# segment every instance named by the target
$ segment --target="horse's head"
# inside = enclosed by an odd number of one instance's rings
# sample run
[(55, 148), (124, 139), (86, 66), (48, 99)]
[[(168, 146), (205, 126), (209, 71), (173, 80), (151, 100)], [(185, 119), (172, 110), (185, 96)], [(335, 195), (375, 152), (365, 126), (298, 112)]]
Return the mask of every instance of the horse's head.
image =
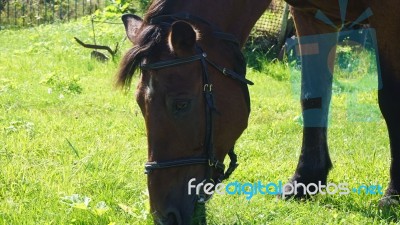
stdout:
[[(203, 192), (196, 193), (194, 188), (189, 191), (188, 184), (193, 177), (192, 186), (201, 182), (220, 182), (225, 176), (223, 163), (224, 159), (246, 127), (250, 110), (247, 84), (251, 83), (244, 78), (245, 63), (238, 44), (232, 35), (220, 32), (213, 26), (200, 18), (186, 14), (176, 14), (143, 20), (133, 15), (124, 15), (123, 19), (128, 37), (134, 45), (123, 58), (118, 76), (118, 84), (129, 86), (135, 69), (140, 69), (141, 74), (136, 93), (136, 100), (141, 109), (146, 125), (148, 141), (148, 162), (145, 167), (148, 178), (148, 187), (150, 198), (151, 211), (157, 224), (189, 224), (194, 221), (195, 208), (204, 208), (203, 202), (209, 197)], [(230, 156), (235, 160), (235, 155), (231, 151)], [(228, 170), (233, 170), (234, 164)]]

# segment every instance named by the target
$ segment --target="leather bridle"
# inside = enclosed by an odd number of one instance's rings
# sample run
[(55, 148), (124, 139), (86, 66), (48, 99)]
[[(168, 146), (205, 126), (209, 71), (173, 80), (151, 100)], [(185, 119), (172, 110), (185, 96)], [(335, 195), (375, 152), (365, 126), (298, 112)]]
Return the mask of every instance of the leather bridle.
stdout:
[[(176, 167), (204, 164), (207, 165), (206, 178), (203, 182), (208, 182), (219, 183), (226, 179), (231, 175), (238, 165), (237, 162), (237, 157), (234, 151), (234, 147), (227, 153), (230, 158), (230, 163), (228, 168), (225, 172), (225, 165), (216, 159), (214, 151), (213, 138), (213, 114), (216, 110), (213, 97), (213, 86), (210, 80), (208, 66), (212, 66), (221, 73), (226, 76), (240, 82), (245, 85), (253, 85), (253, 82), (245, 79), (244, 75), (239, 74), (234, 71), (224, 67), (219, 66), (208, 58), (206, 53), (200, 47), (196, 45), (197, 54), (188, 57), (151, 63), (141, 65), (141, 70), (158, 70), (166, 68), (178, 66), (199, 61), (201, 65), (202, 71), (203, 93), (205, 101), (205, 135), (205, 156), (201, 157), (192, 157), (172, 160), (147, 162), (145, 165), (145, 173), (149, 174), (154, 170)], [(239, 47), (237, 39), (231, 34), (220, 32), (212, 25), (210, 23), (199, 17), (184, 13), (177, 13), (179, 14), (167, 15), (163, 15), (152, 19), (150, 23), (155, 24), (161, 23), (170, 25), (172, 21), (185, 20), (200, 22), (212, 26), (215, 37), (226, 41), (230, 41), (234, 43)], [(198, 198), (198, 203), (203, 203), (212, 197), (201, 194)], [(214, 169), (221, 175), (215, 182), (212, 177), (212, 170)]]

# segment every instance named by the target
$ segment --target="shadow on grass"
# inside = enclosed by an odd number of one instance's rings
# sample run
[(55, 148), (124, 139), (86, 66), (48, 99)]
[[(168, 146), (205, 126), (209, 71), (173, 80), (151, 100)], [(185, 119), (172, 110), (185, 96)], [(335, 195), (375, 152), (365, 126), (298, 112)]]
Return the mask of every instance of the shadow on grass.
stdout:
[(243, 50), (243, 53), (246, 59), (248, 67), (250, 67), (259, 71), (263, 70), (263, 65), (267, 62), (275, 61), (280, 55), (282, 46), (278, 47), (277, 41), (273, 37), (263, 36), (259, 36), (255, 35), (250, 37), (248, 41), (247, 41)]

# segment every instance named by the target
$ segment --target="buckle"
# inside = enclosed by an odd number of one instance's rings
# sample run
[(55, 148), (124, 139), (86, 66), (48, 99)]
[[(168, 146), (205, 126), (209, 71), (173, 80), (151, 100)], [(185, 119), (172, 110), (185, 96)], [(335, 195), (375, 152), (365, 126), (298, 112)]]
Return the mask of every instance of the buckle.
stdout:
[(206, 92), (212, 92), (212, 89), (213, 85), (211, 84), (205, 84), (203, 88), (203, 91)]
[(208, 165), (211, 167), (213, 167), (215, 165), (210, 158), (208, 161)]
[(227, 70), (228, 69), (224, 68), (223, 67), (222, 72), (224, 75), (228, 75)]

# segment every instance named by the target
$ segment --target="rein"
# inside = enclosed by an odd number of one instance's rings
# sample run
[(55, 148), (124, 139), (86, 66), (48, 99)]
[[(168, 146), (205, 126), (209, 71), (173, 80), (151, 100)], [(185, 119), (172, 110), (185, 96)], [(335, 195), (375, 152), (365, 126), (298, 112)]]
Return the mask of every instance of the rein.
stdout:
[[(173, 160), (169, 160), (160, 162), (156, 161), (148, 162), (145, 165), (145, 174), (149, 174), (154, 170), (185, 166), (203, 164), (207, 165), (206, 178), (203, 182), (219, 183), (228, 178), (238, 166), (237, 160), (237, 156), (234, 151), (234, 146), (228, 153), (230, 162), (227, 170), (225, 172), (225, 165), (216, 159), (214, 151), (213, 136), (213, 114), (216, 110), (213, 97), (213, 86), (210, 82), (209, 75), (208, 66), (212, 66), (222, 74), (245, 85), (253, 85), (254, 83), (234, 71), (224, 67), (222, 67), (210, 60), (205, 52), (198, 46), (196, 46), (197, 54), (188, 57), (145, 64), (140, 65), (142, 70), (157, 70), (166, 68), (179, 66), (184, 64), (193, 63), (199, 61), (202, 69), (203, 94), (205, 101), (205, 111), (206, 133), (204, 142), (205, 144), (205, 157), (192, 157)], [(184, 13), (180, 13), (172, 15), (164, 15), (151, 19), (150, 24), (157, 24), (161, 23), (171, 25), (168, 22), (179, 20), (187, 20), (204, 23), (216, 29), (213, 25), (199, 17)], [(239, 48), (239, 43), (234, 35), (217, 31), (213, 33), (216, 38), (236, 43)], [(200, 203), (204, 203), (212, 197), (205, 194), (199, 194), (197, 202)], [(214, 169), (221, 175), (215, 182), (212, 177), (212, 170)]]

